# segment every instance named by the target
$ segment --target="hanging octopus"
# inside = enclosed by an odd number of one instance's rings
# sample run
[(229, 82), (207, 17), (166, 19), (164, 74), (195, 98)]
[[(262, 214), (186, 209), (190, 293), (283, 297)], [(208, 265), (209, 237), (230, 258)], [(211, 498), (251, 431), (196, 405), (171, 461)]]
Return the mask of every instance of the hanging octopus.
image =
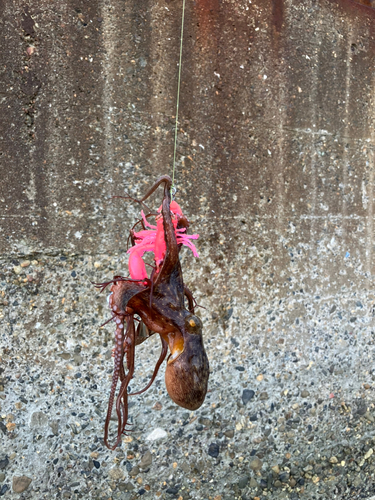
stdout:
[[(198, 255), (190, 239), (196, 239), (199, 235), (186, 235), (189, 223), (176, 202), (171, 200), (171, 190), (172, 182), (169, 176), (161, 176), (139, 203), (143, 203), (160, 185), (164, 184), (164, 197), (156, 219), (156, 226), (151, 226), (142, 211), (143, 230), (138, 233), (132, 230), (130, 234), (133, 245), (129, 251), (129, 278), (117, 276), (111, 281), (97, 285), (102, 291), (111, 283), (109, 302), (116, 326), (114, 356), (114, 369), (104, 433), (104, 442), (108, 448), (115, 449), (121, 441), (122, 434), (126, 432), (128, 417), (128, 397), (146, 391), (152, 384), (169, 350), (165, 375), (166, 388), (171, 399), (180, 406), (192, 410), (199, 408), (205, 399), (209, 374), (209, 365), (203, 342), (201, 320), (194, 313), (194, 300), (191, 293), (184, 284), (179, 257), (180, 248), (185, 245)], [(148, 385), (142, 390), (128, 395), (128, 386), (134, 374), (135, 347), (155, 333), (159, 334), (162, 346), (160, 356)], [(117, 439), (112, 447), (109, 443), (109, 425), (114, 403), (118, 420), (117, 429)], [(155, 266), (149, 278), (142, 257), (147, 250), (154, 253)], [(116, 389), (120, 380), (120, 386), (115, 403)], [(126, 361), (127, 371), (124, 366), (124, 357)], [(187, 299), (188, 309), (184, 306)], [(137, 328), (134, 323), (139, 320)]]

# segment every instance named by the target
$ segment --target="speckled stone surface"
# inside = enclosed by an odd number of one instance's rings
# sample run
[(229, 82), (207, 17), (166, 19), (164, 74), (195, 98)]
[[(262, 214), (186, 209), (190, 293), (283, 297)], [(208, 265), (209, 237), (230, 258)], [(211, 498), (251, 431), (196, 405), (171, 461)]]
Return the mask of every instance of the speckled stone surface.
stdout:
[[(374, 9), (347, 0), (267, 1), (187, 1), (177, 162), (177, 200), (192, 222), (192, 231), (200, 234), (198, 260), (183, 248), (181, 255), (184, 278), (199, 304), (211, 374), (206, 402), (194, 413), (176, 406), (166, 394), (162, 368), (151, 390), (130, 400), (131, 431), (114, 453), (103, 445), (103, 430), (113, 366), (112, 353), (114, 329), (111, 324), (99, 328), (109, 317), (108, 300), (91, 285), (127, 272), (127, 232), (139, 218), (139, 207), (126, 200), (110, 199), (114, 195), (141, 196), (158, 176), (171, 171), (181, 4), (176, 0), (8, 1), (0, 2), (0, 21), (3, 35), (0, 140), (1, 149), (0, 308), (0, 497), (30, 499), (165, 499), (194, 500), (369, 499), (374, 495), (375, 455), (374, 130)], [(156, 335), (137, 348), (135, 377), (131, 389), (141, 389), (149, 380), (161, 349)], [(154, 209), (161, 205), (159, 192), (149, 203)]]
[[(201, 309), (211, 370), (209, 393), (203, 406), (194, 413), (175, 406), (167, 395), (161, 374), (149, 392), (132, 398), (129, 415), (135, 431), (123, 439), (122, 447), (112, 453), (103, 446), (103, 428), (112, 370), (111, 354), (113, 329), (110, 324), (99, 331), (98, 325), (108, 317), (105, 296), (99, 296), (89, 283), (126, 266), (126, 256), (104, 256), (61, 256), (35, 259), (17, 275), (15, 271), (24, 261), (4, 262), (2, 279), (4, 324), (0, 397), (2, 445), (0, 466), (4, 474), (1, 492), (10, 495), (15, 477), (24, 476), (32, 480), (23, 494), (25, 498), (134, 498), (143, 493), (156, 498), (212, 498), (254, 497), (289, 498), (319, 494), (324, 497), (348, 498), (355, 492), (371, 491), (374, 471), (373, 452), (375, 441), (371, 332), (371, 327), (364, 325), (345, 331), (336, 312), (327, 311), (321, 321), (335, 323), (330, 333), (311, 325), (295, 327), (295, 335), (265, 333), (256, 328), (262, 313), (249, 305), (251, 321), (244, 325), (244, 313), (234, 300), (229, 309), (208, 310), (209, 301), (196, 289), (196, 299), (208, 309)], [(150, 377), (159, 352), (158, 340), (152, 338), (137, 349), (136, 376), (131, 388), (140, 388)], [(187, 283), (194, 277), (191, 264), (185, 278)], [(358, 316), (362, 307), (355, 305)], [(192, 260), (187, 253), (183, 261)], [(303, 346), (299, 341), (305, 332)]]

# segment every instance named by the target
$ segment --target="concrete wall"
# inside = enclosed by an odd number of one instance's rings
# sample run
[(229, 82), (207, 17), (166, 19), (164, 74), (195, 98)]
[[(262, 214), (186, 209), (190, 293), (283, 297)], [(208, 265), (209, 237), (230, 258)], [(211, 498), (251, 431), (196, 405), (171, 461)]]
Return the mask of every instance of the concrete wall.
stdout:
[[(0, 209), (1, 293), (0, 407), (2, 438), (0, 445), (0, 492), (6, 499), (30, 480), (23, 498), (134, 498), (142, 488), (148, 498), (262, 498), (314, 498), (346, 498), (369, 493), (374, 482), (374, 346), (375, 295), (374, 290), (374, 96), (375, 10), (348, 0), (205, 0), (187, 1), (186, 10), (176, 174), (179, 201), (199, 235), (199, 261), (184, 251), (182, 257), (185, 280), (200, 304), (211, 368), (210, 391), (204, 406), (192, 415), (173, 405), (166, 394), (162, 375), (148, 394), (135, 398), (131, 413), (136, 430), (117, 453), (107, 452), (101, 441), (112, 368), (111, 354), (113, 327), (97, 328), (109, 317), (104, 296), (99, 296), (90, 283), (126, 273), (126, 242), (129, 229), (137, 219), (138, 206), (110, 197), (127, 193), (140, 197), (160, 174), (171, 173), (181, 14), (180, 0), (100, 0), (29, 1), (0, 1), (1, 50), (0, 129), (1, 178)], [(156, 338), (139, 349), (136, 387), (150, 376), (159, 350)], [(157, 427), (167, 431), (167, 437), (153, 442), (146, 438)], [(160, 206), (160, 192), (152, 204)]]

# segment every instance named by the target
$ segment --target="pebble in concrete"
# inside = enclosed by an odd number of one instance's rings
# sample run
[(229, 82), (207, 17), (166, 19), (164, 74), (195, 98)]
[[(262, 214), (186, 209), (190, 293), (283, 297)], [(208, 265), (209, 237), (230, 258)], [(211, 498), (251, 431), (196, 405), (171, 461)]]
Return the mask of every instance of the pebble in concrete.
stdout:
[(124, 471), (117, 467), (110, 469), (108, 474), (111, 479), (117, 481), (123, 479), (124, 475)]
[(237, 483), (239, 488), (241, 489), (245, 488), (249, 481), (249, 476), (245, 475), (243, 475), (238, 479), (238, 483)]
[(255, 457), (250, 463), (250, 467), (253, 471), (257, 471), (261, 469), (263, 464), (262, 465), (262, 461), (257, 457)]
[(5, 458), (0, 460), (0, 470), (1, 470), (5, 469), (8, 465), (9, 464), (9, 460), (6, 456)]
[(211, 457), (216, 458), (218, 457), (220, 450), (220, 448), (218, 444), (216, 443), (212, 443), (209, 445), (208, 452), (208, 453)]
[(255, 394), (256, 393), (252, 390), (248, 389), (244, 389), (242, 395), (242, 401), (245, 406), (254, 396)]
[(30, 485), (32, 481), (32, 479), (26, 476), (19, 476), (21, 477), (14, 476), (13, 479), (13, 483), (12, 487), (14, 492), (17, 493), (21, 493), (25, 491)]
[(146, 440), (152, 441), (156, 441), (168, 437), (168, 435), (166, 431), (164, 429), (160, 428), (156, 428), (147, 436)]
[(48, 421), (48, 417), (42, 412), (34, 412), (31, 416), (30, 423), (30, 427), (31, 429), (35, 429), (43, 427), (47, 425)]
[(152, 463), (152, 455), (150, 451), (147, 451), (143, 456), (139, 464), (139, 466), (141, 469), (145, 469), (149, 467)]

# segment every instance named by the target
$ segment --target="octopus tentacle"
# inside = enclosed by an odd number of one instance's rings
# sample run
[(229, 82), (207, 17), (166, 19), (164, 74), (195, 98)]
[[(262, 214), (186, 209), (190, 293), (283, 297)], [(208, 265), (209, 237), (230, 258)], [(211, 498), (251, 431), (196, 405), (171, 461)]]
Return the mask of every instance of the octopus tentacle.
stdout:
[(101, 328), (106, 325), (110, 322), (115, 319), (116, 315), (114, 315), (106, 321), (101, 325), (100, 324), (100, 328)]
[(108, 433), (109, 425), (113, 407), (116, 389), (120, 374), (120, 368), (122, 364), (123, 356), (124, 332), (124, 316), (117, 316), (116, 321), (115, 341), (114, 362), (114, 369), (107, 413), (105, 424), (104, 433), (104, 441), (107, 447), (114, 450), (117, 446), (121, 438), (121, 434), (116, 443), (112, 448), (109, 444), (108, 439)]
[(127, 331), (126, 340), (127, 346), (126, 350), (128, 367), (128, 371), (126, 375), (122, 380), (118, 396), (116, 402), (116, 410), (118, 418), (118, 435), (115, 447), (118, 445), (121, 439), (121, 435), (125, 432), (128, 416), (128, 397), (127, 390), (129, 383), (133, 377), (135, 365), (134, 361), (135, 353), (135, 328), (133, 315), (126, 316), (127, 326)]
[(167, 176), (163, 176), (165, 184), (164, 191), (164, 195), (162, 203), (162, 209), (164, 233), (165, 240), (167, 249), (161, 270), (155, 281), (156, 286), (164, 277), (169, 276), (179, 260), (179, 248), (171, 216), (170, 210), (171, 196), (170, 192), (171, 184), (171, 179)]
[(196, 305), (197, 305), (192, 293), (188, 287), (184, 286), (184, 294), (186, 297), (188, 301), (188, 308), (190, 313), (194, 314), (194, 310)]
[(151, 196), (156, 189), (163, 183), (164, 183), (168, 186), (169, 192), (170, 190), (172, 185), (172, 181), (169, 175), (163, 175), (157, 180), (149, 190), (142, 198), (142, 199), (138, 202), (143, 204), (144, 201)]
[(92, 283), (95, 287), (96, 288), (100, 289), (100, 292), (104, 291), (105, 288), (110, 284), (115, 284), (115, 286), (117, 282), (143, 282), (147, 281), (147, 277), (146, 279), (134, 279), (127, 277), (116, 276), (114, 279), (107, 282), (101, 283), (96, 283), (92, 282)]
[(129, 196), (122, 196), (118, 195), (116, 196), (112, 196), (112, 199), (118, 198), (128, 200), (130, 200), (140, 204), (149, 212), (151, 212), (150, 208), (141, 200), (137, 200), (136, 198)]
[(143, 393), (144, 392), (151, 386), (157, 375), (158, 371), (166, 356), (168, 351), (168, 343), (161, 337), (162, 346), (162, 350), (158, 361), (155, 366), (153, 374), (150, 381), (145, 388), (139, 391), (129, 394), (129, 396), (138, 395)]
[[(121, 391), (121, 386), (125, 379), (126, 379), (126, 375), (124, 367), (124, 363), (122, 361), (120, 369), (120, 380), (121, 382), (120, 389)], [(127, 419), (127, 410), (125, 410), (125, 406), (124, 401), (121, 405), (121, 408), (123, 413), (122, 417), (122, 421), (126, 421), (125, 418)], [(116, 401), (116, 406), (117, 404), (117, 399)], [(124, 341), (124, 345), (125, 347), (125, 343)], [(124, 350), (125, 352), (125, 348), (124, 346)], [(126, 403), (127, 405), (127, 401), (126, 399)]]

